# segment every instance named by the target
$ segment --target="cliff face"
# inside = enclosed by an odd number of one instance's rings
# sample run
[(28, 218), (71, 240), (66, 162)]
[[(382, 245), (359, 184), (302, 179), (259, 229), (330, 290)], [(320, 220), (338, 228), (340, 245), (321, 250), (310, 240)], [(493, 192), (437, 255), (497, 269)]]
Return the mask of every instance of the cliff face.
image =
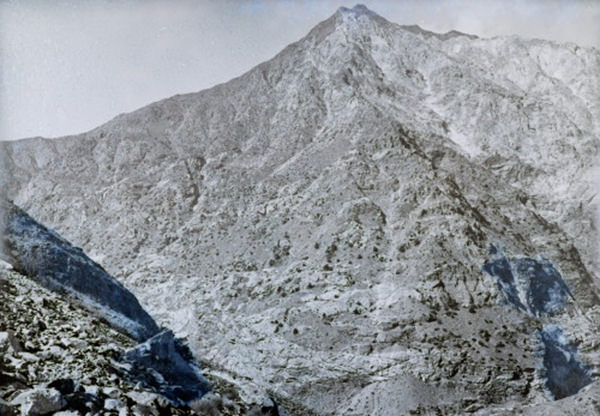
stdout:
[[(121, 116), (83, 135), (50, 140), (40, 138), (1, 144), (7, 157), (5, 168), (10, 172), (9, 196), (81, 247), (126, 285), (157, 320), (188, 341), (195, 355), (213, 364), (212, 372), (238, 385), (245, 401), (271, 392), (320, 414), (394, 414), (398, 411), (488, 412), (544, 402), (553, 397), (541, 350), (555, 348), (545, 325), (559, 325), (566, 340), (556, 349), (579, 343), (577, 362), (586, 373), (597, 367), (597, 343), (593, 325), (598, 309), (595, 177), (600, 131), (600, 55), (597, 50), (515, 37), (480, 39), (455, 32), (443, 35), (395, 25), (363, 7), (341, 10), (273, 58), (238, 78), (205, 91), (170, 98)], [(490, 246), (502, 248), (514, 280), (514, 294), (505, 291), (503, 274), (485, 273), (481, 268), (497, 259)], [(527, 312), (528, 302), (544, 309), (544, 317)], [(560, 298), (560, 308), (544, 303)], [(525, 307), (511, 307), (511, 296)]]

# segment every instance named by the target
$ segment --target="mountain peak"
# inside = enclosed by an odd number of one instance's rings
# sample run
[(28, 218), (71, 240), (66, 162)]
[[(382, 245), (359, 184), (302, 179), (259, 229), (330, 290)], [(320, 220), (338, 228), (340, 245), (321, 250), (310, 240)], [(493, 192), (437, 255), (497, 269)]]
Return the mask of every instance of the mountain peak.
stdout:
[(388, 21), (362, 4), (358, 4), (351, 8), (345, 7), (338, 8), (334, 14), (314, 27), (309, 33), (306, 38), (315, 39), (323, 39), (336, 30), (342, 28), (346, 28), (353, 32), (360, 26), (365, 25), (369, 27), (376, 25), (388, 23)]
[(365, 6), (366, 5), (358, 4), (351, 8), (343, 7), (339, 8), (333, 16), (340, 17), (344, 20), (348, 18), (355, 19), (365, 16), (369, 18), (377, 18), (381, 19), (381, 16), (376, 13)]
[(339, 14), (351, 14), (357, 16), (362, 15), (366, 15), (377, 16), (377, 14), (362, 4), (358, 4), (351, 8), (352, 9), (345, 7), (340, 7), (337, 12)]
[(351, 8), (341, 7), (333, 14), (331, 18), (326, 20), (325, 22), (331, 22), (336, 26), (356, 27), (357, 24), (361, 25), (364, 24), (371, 25), (375, 24), (376, 26), (389, 24), (389, 22), (384, 18), (364, 5), (358, 4)]
[[(366, 21), (383, 24), (390, 23), (384, 18), (364, 5), (362, 4), (358, 4), (351, 8), (340, 7), (332, 17), (333, 21), (353, 24), (359, 21), (367, 22)], [(457, 37), (466, 37), (470, 39), (479, 39), (476, 35), (461, 32), (456, 30), (452, 30), (444, 33), (438, 33), (423, 28), (415, 24), (410, 25), (396, 25), (401, 28), (416, 35), (420, 35), (426, 38), (436, 38), (443, 41)]]

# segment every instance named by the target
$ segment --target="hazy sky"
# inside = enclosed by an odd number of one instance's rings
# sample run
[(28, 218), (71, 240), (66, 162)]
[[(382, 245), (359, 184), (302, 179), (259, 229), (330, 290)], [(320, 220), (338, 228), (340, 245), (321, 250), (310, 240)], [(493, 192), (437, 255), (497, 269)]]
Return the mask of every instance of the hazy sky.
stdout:
[[(197, 1), (173, 0), (55, 0), (21, 1), (0, 0), (0, 140), (36, 136), (54, 137), (86, 131), (123, 112), (128, 112), (154, 101), (176, 94), (197, 91), (238, 76), (260, 62), (270, 58), (288, 44), (305, 35), (315, 24), (331, 15), (340, 6), (352, 7), (355, 3), (331, 0), (314, 1), (266, 0), (234, 1), (212, 0)], [(571, 42), (600, 49), (600, 0), (396, 0), (363, 0), (362, 3), (389, 20), (400, 24), (418, 24), (426, 29), (443, 32), (454, 29), (486, 37), (512, 34)]]

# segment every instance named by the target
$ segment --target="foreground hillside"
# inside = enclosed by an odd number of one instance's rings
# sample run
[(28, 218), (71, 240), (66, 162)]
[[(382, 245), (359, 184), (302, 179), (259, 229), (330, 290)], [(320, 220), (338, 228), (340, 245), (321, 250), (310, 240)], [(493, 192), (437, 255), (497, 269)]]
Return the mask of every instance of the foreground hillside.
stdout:
[(7, 416), (20, 414), (30, 416), (60, 412), (64, 416), (84, 414), (128, 415), (213, 415), (230, 416), (250, 414), (256, 416), (268, 413), (241, 401), (234, 388), (223, 380), (210, 376), (211, 370), (208, 366), (205, 373), (209, 376), (214, 391), (189, 406), (174, 405), (162, 396), (144, 388), (123, 375), (121, 357), (125, 352), (135, 347), (135, 341), (122, 333), (117, 332), (107, 324), (80, 307), (41, 287), (30, 279), (8, 269), (0, 269), (0, 351), (2, 355), (0, 362), (0, 415)]
[[(119, 117), (85, 134), (52, 140), (32, 139), (2, 144), (11, 178), (9, 196), (88, 252), (133, 291), (155, 319), (187, 340), (197, 357), (218, 369), (218, 375), (234, 384), (247, 403), (270, 392), (321, 415), (509, 413), (557, 399), (569, 410), (579, 389), (587, 406), (593, 406), (599, 341), (595, 325), (599, 312), (595, 180), (600, 132), (600, 54), (594, 49), (516, 38), (480, 39), (455, 32), (443, 35), (391, 23), (361, 6), (341, 10), (273, 58), (234, 80), (199, 93), (173, 97)], [(561, 376), (562, 371), (578, 373), (576, 381)]]
[(63, 410), (84, 414), (90, 411), (116, 415), (122, 409), (150, 414), (191, 414), (189, 410), (177, 409), (155, 394), (141, 390), (125, 380), (115, 371), (114, 364), (122, 352), (135, 346), (133, 340), (113, 330), (105, 324), (48, 291), (39, 287), (36, 283), (12, 271), (0, 269), (0, 348), (2, 355), (0, 366), (0, 414), (41, 414)]

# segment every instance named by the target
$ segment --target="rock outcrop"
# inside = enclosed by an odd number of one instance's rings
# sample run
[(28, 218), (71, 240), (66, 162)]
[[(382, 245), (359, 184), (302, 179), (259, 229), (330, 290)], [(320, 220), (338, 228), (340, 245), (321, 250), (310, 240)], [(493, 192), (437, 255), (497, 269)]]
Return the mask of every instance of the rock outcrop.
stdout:
[(592, 383), (591, 369), (579, 359), (577, 346), (570, 342), (558, 325), (551, 324), (544, 327), (539, 333), (540, 340), (542, 345), (543, 363), (542, 375), (545, 379), (545, 385), (555, 399), (560, 399), (571, 396), (577, 393), (584, 387)]
[(186, 345), (176, 338), (170, 330), (164, 330), (145, 342), (126, 352), (123, 357), (123, 361), (129, 365), (126, 371), (132, 378), (138, 380), (145, 386), (159, 393), (176, 404), (188, 404), (200, 398), (211, 390), (210, 385), (203, 377), (199, 368), (195, 366), (193, 356)]
[(494, 259), (483, 266), (483, 270), (496, 280), (507, 301), (513, 306), (534, 316), (549, 316), (561, 310), (569, 298), (574, 297), (561, 275), (550, 261), (542, 257), (535, 259), (522, 256), (510, 261), (499, 247), (492, 246), (491, 249)]
[(117, 328), (125, 332), (138, 341), (144, 341), (159, 332), (159, 327), (146, 311), (142, 308), (134, 295), (96, 263), (91, 260), (80, 248), (74, 246), (54, 232), (37, 222), (26, 213), (10, 202), (2, 200), (0, 210), (5, 216), (4, 242), (6, 247), (5, 257), (16, 270), (34, 279), (43, 286), (75, 299)]

